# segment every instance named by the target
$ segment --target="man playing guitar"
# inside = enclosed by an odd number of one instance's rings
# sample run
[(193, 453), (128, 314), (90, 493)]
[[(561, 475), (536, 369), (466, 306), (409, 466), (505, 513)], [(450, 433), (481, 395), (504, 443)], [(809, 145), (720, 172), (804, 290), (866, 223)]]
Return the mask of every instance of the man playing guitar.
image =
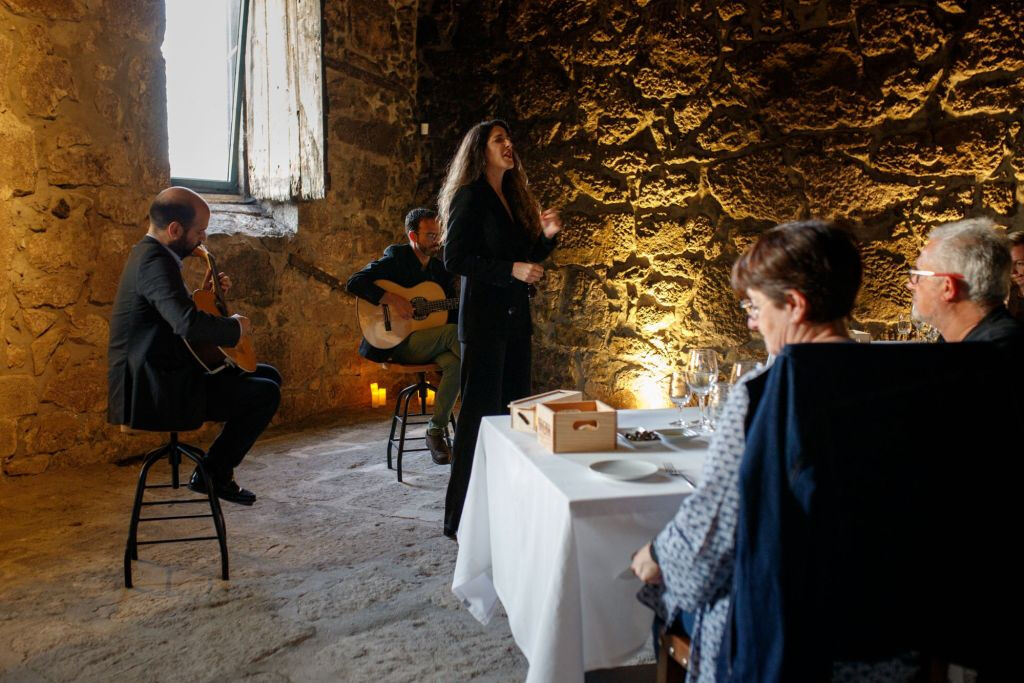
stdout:
[[(387, 280), (407, 289), (430, 280), (441, 287), (448, 298), (455, 298), (455, 277), (446, 270), (442, 262), (435, 257), (440, 250), (439, 229), (435, 211), (418, 207), (407, 214), (405, 224), (409, 244), (390, 245), (385, 251), (383, 257), (370, 263), (348, 279), (346, 290), (371, 304), (387, 306), (390, 314), (408, 320), (414, 316), (413, 304), (401, 295), (387, 291), (374, 282)], [(451, 457), (444, 433), (459, 391), (461, 351), (453, 312), (449, 311), (447, 324), (414, 331), (396, 346), (389, 349), (375, 348), (364, 337), (359, 349), (361, 355), (371, 361), (410, 364), (437, 363), (442, 369), (442, 377), (436, 393), (433, 415), (427, 426), (426, 442), (435, 463), (449, 464)]]
[[(251, 374), (231, 366), (208, 374), (184, 344), (235, 347), (250, 330), (250, 319), (239, 315), (221, 316), (199, 310), (186, 288), (181, 272), (183, 258), (191, 255), (204, 240), (211, 209), (199, 195), (184, 187), (172, 187), (161, 192), (151, 204), (149, 232), (134, 246), (124, 267), (112, 311), (108, 352), (108, 422), (153, 431), (187, 431), (199, 428), (205, 420), (225, 422), (223, 428), (206, 453), (205, 465), (217, 495), (224, 500), (252, 506), (256, 495), (234, 483), (233, 472), (276, 412), (280, 399), (281, 375), (271, 365), (259, 364)], [(208, 274), (204, 288), (212, 288), (215, 275), (224, 290), (231, 285), (224, 273)], [(188, 488), (206, 494), (205, 483), (197, 471), (192, 475)]]

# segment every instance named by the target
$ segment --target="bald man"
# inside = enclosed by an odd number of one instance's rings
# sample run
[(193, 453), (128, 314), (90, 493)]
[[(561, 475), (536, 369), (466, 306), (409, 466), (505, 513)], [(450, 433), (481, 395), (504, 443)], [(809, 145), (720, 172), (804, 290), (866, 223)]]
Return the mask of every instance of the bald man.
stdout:
[[(113, 307), (108, 350), (108, 422), (157, 432), (195, 430), (206, 421), (224, 422), (223, 429), (210, 446), (204, 464), (220, 499), (251, 506), (256, 496), (234, 482), (234, 470), (269, 423), (279, 406), (281, 377), (275, 368), (262, 364), (251, 374), (230, 367), (208, 375), (182, 341), (233, 348), (250, 330), (250, 321), (242, 315), (223, 317), (197, 310), (181, 275), (183, 262), (205, 239), (210, 216), (209, 206), (199, 195), (184, 187), (172, 187), (161, 192), (150, 205), (150, 230), (133, 249), (124, 268)], [(205, 481), (194, 471), (188, 488), (206, 494)], [(230, 280), (219, 274), (223, 286), (230, 286)], [(211, 276), (203, 287), (212, 288)]]

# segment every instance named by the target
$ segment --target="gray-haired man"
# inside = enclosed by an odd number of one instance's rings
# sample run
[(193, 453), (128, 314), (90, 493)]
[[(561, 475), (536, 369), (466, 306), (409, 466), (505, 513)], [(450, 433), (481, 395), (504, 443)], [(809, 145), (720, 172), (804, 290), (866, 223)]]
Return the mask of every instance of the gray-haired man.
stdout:
[(908, 287), (913, 291), (913, 317), (936, 328), (946, 342), (975, 341), (991, 341), (1016, 344), (1024, 341), (1024, 327), (1011, 317), (1003, 303), (1008, 293), (1010, 269), (1009, 243), (1002, 232), (989, 219), (969, 219), (941, 225), (930, 233), (928, 241), (921, 251), (915, 267), (909, 271)]

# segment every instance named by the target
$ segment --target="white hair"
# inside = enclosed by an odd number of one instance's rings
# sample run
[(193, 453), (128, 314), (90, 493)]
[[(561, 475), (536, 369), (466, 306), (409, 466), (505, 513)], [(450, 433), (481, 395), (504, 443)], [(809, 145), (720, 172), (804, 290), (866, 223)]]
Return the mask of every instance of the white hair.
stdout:
[(993, 221), (986, 218), (973, 218), (949, 223), (936, 227), (929, 235), (929, 242), (935, 244), (932, 254), (935, 261), (935, 267), (941, 272), (953, 272), (962, 274), (968, 300), (991, 307), (1000, 304), (1008, 294), (1011, 263), (1009, 241)]

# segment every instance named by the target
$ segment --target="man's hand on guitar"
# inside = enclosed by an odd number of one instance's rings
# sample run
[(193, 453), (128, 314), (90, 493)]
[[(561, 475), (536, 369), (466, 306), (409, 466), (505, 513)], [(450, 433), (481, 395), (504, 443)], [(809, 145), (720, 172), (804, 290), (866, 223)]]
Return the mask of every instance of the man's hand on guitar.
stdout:
[(538, 264), (529, 262), (514, 262), (512, 269), (512, 276), (521, 281), (529, 284), (533, 284), (540, 280), (544, 273), (544, 268)]
[(251, 323), (250, 319), (244, 316), (237, 314), (230, 316), (234, 319), (238, 320), (241, 328), (241, 336), (245, 336), (251, 334)]
[(402, 319), (408, 320), (413, 317), (414, 311), (412, 304), (406, 299), (398, 295), (391, 292), (386, 292), (381, 298), (379, 303), (390, 307)]
[[(220, 272), (219, 275), (220, 286), (223, 293), (226, 294), (231, 286), (231, 280), (224, 272)], [(212, 271), (208, 270), (204, 278), (202, 289), (207, 290), (212, 290), (213, 286)]]

